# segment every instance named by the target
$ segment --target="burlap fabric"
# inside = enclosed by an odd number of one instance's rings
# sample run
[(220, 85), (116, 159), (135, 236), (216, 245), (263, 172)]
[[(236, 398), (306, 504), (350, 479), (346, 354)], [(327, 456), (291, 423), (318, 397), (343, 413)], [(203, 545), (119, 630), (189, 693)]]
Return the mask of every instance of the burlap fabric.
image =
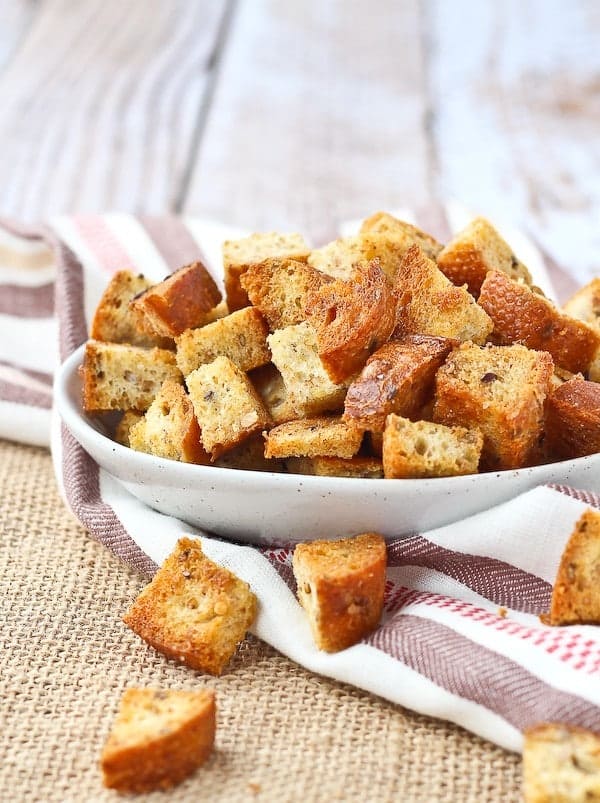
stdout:
[[(520, 758), (451, 725), (418, 716), (357, 689), (315, 676), (295, 665), (255, 638), (245, 642), (222, 678), (213, 679), (175, 665), (153, 651), (124, 626), (119, 617), (145, 581), (91, 539), (64, 509), (56, 490), (50, 456), (46, 451), (0, 441), (0, 561), (2, 653), (0, 659), (0, 745), (0, 801), (115, 801), (119, 797), (101, 786), (98, 758), (123, 689), (133, 684), (187, 689), (207, 684), (216, 688), (219, 708), (217, 743), (213, 757), (195, 776), (168, 794), (169, 801), (428, 801), (511, 801), (520, 799)], [(165, 800), (159, 792), (143, 799)]]

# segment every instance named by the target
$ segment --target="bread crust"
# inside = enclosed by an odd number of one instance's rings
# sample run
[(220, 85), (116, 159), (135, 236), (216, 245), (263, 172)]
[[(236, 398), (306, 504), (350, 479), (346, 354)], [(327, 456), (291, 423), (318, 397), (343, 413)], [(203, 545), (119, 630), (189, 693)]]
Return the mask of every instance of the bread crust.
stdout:
[(575, 377), (556, 388), (550, 395), (547, 402), (546, 419), (546, 442), (550, 454), (557, 458), (565, 459), (583, 456), (600, 452), (600, 384)]
[(315, 418), (286, 422), (265, 433), (265, 457), (270, 458), (313, 457), (326, 456), (330, 457), (351, 458), (359, 451), (364, 431), (355, 425), (344, 421), (339, 417), (324, 416)]
[(418, 245), (428, 258), (435, 260), (437, 256), (443, 249), (443, 245), (428, 233), (409, 223), (401, 220), (385, 212), (378, 212), (363, 221), (360, 231), (361, 234), (370, 233), (384, 235), (392, 241), (402, 245), (404, 251), (413, 245)]

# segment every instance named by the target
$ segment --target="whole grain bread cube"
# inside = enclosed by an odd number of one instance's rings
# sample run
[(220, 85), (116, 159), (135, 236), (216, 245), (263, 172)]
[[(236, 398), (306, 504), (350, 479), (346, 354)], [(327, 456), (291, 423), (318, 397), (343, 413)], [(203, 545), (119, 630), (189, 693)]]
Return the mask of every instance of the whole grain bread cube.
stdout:
[(433, 394), (435, 374), (457, 342), (448, 339), (417, 335), (410, 335), (395, 341), (387, 342), (371, 356), (360, 374), (351, 384), (346, 395), (344, 419), (360, 424), (364, 429), (383, 432), (387, 415), (394, 413), (412, 419)]
[(197, 419), (201, 429), (203, 446), (210, 454), (213, 461), (254, 434), (268, 428), (271, 423), (269, 416), (257, 393), (245, 373), (226, 357), (220, 356), (210, 363), (202, 365), (188, 376), (186, 381)]
[(325, 456), (351, 458), (359, 451), (362, 442), (363, 430), (352, 424), (346, 423), (339, 417), (323, 416), (284, 423), (270, 430), (265, 436), (265, 457), (270, 458), (279, 458)]
[(226, 569), (204, 556), (200, 540), (186, 537), (178, 540), (175, 549), (166, 559), (150, 583), (140, 593), (123, 618), (126, 625), (157, 650), (172, 659), (195, 669), (219, 676), (256, 617), (257, 601), (248, 584)]
[(596, 277), (586, 285), (578, 290), (563, 306), (563, 311), (571, 317), (583, 321), (596, 328), (600, 328), (600, 277)]
[(319, 249), (313, 250), (308, 258), (308, 264), (322, 273), (341, 280), (352, 280), (356, 265), (368, 263), (377, 259), (382, 270), (389, 280), (393, 281), (401, 258), (408, 246), (406, 239), (391, 238), (387, 235), (373, 232), (366, 232), (355, 236), (338, 239)]
[(277, 330), (267, 338), (273, 362), (281, 374), (291, 403), (299, 415), (310, 416), (325, 412), (334, 412), (342, 409), (348, 383), (336, 383), (332, 381), (324, 368), (318, 353), (317, 335), (311, 324), (307, 322)]
[(272, 362), (251, 372), (248, 376), (263, 402), (269, 414), (274, 425), (297, 419), (299, 416), (293, 404), (284, 382), (282, 375)]
[(226, 356), (244, 372), (271, 362), (271, 356), (266, 339), (268, 332), (267, 324), (258, 310), (248, 306), (200, 328), (187, 330), (176, 338), (177, 363), (185, 377), (201, 365), (212, 361), (219, 356)]
[(546, 408), (546, 443), (550, 454), (556, 458), (565, 459), (579, 457), (600, 452), (600, 384), (583, 380), (578, 376), (557, 387), (548, 397)]
[(454, 476), (477, 473), (484, 438), (478, 429), (467, 429), (463, 427), (451, 427), (425, 421), (413, 421), (391, 413), (387, 419), (383, 437), (383, 459), (384, 477), (389, 478), (420, 478)]
[(225, 453), (215, 461), (214, 465), (221, 468), (255, 471), (262, 471), (280, 473), (283, 471), (283, 462), (279, 460), (271, 459), (266, 458), (264, 454), (264, 440), (262, 434), (257, 434), (252, 436), (236, 447)]
[(130, 448), (130, 433), (133, 426), (143, 419), (144, 413), (134, 410), (129, 410), (125, 412), (115, 428), (114, 440), (119, 443)]
[(528, 349), (520, 345), (503, 347), (489, 346), (482, 348), (466, 342), (452, 353), (437, 374), (433, 417), (435, 422), (472, 429), (480, 429), (484, 437), (481, 467), (490, 470), (518, 468), (526, 465), (534, 459), (542, 436), (545, 399), (550, 390), (553, 372), (553, 362), (549, 354)]
[(563, 723), (540, 723), (524, 730), (523, 757), (523, 803), (592, 803), (600, 800), (600, 736), (590, 731)]
[(331, 380), (336, 383), (343, 382), (361, 370), (370, 354), (389, 339), (395, 324), (395, 298), (377, 259), (368, 263), (356, 266), (350, 280), (335, 280), (312, 290), (307, 297), (307, 320), (315, 329), (317, 336), (317, 350), (322, 363)]
[(535, 293), (525, 285), (512, 280), (500, 271), (490, 271), (482, 284), (479, 303), (493, 320), (494, 326), (492, 338), (495, 343), (505, 345), (518, 342), (530, 348), (549, 352), (557, 365), (574, 373), (586, 373), (600, 348), (600, 333), (584, 323), (564, 314), (547, 299)]
[(249, 300), (245, 290), (241, 287), (240, 279), (249, 266), (263, 261), (269, 258), (287, 258), (306, 263), (310, 251), (302, 235), (295, 233), (285, 234), (271, 232), (269, 233), (255, 233), (248, 237), (233, 241), (227, 241), (223, 243), (224, 279), (227, 303), (231, 312), (249, 305)]
[(175, 353), (160, 348), (146, 349), (129, 345), (88, 341), (86, 345), (84, 360), (81, 372), (83, 383), (83, 407), (87, 412), (117, 410), (133, 410), (144, 411), (148, 408), (159, 391), (163, 382), (169, 379), (181, 382), (181, 373), (175, 363)]
[(205, 762), (212, 750), (216, 731), (215, 691), (211, 689), (189, 691), (128, 688), (123, 694), (117, 714), (101, 756), (101, 765), (104, 786), (125, 793), (138, 793), (167, 789), (181, 782)]
[(467, 284), (469, 290), (476, 298), (487, 273), (489, 270), (501, 271), (510, 278), (523, 281), (526, 285), (532, 285), (532, 280), (529, 271), (515, 256), (510, 247), (491, 224), (485, 218), (477, 217), (455, 236), (437, 256), (437, 263), (441, 271), (456, 285)]
[(412, 246), (404, 255), (396, 276), (395, 289), (397, 297), (397, 326), (394, 336), (413, 334), (424, 334), (483, 344), (493, 327), (493, 322), (465, 288), (455, 286), (417, 246)]
[(296, 545), (293, 556), (293, 570), (297, 585), (299, 601), (307, 613), (314, 641), (319, 649), (329, 652), (335, 652), (352, 646), (376, 628), (380, 620), (383, 606), (386, 566), (386, 546), (382, 536), (375, 533), (366, 533), (336, 541), (316, 541)]
[(428, 258), (434, 260), (444, 247), (435, 238), (410, 223), (403, 221), (385, 212), (378, 212), (363, 221), (360, 231), (361, 234), (369, 233), (383, 235), (402, 246), (404, 251), (413, 245), (418, 245)]
[(578, 520), (562, 554), (552, 593), (551, 606), (549, 615), (542, 617), (544, 622), (549, 625), (600, 624), (600, 589), (598, 585), (598, 577), (600, 573), (600, 512), (589, 508)]
[(207, 464), (209, 459), (202, 445), (200, 430), (190, 398), (181, 384), (167, 379), (143, 417), (130, 428), (129, 435), (129, 445), (132, 449), (144, 452), (160, 457), (188, 463)]
[(383, 479), (383, 468), (381, 460), (373, 457), (363, 456), (356, 456), (351, 458), (323, 457), (299, 457), (286, 459), (285, 463), (288, 473), (332, 477), (348, 477), (368, 479)]

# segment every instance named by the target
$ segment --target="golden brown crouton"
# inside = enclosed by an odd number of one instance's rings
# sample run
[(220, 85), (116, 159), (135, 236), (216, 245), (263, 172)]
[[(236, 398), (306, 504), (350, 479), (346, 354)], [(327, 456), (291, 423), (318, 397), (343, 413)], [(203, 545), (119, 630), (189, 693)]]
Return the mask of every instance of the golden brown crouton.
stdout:
[(234, 653), (255, 618), (257, 602), (247, 583), (241, 580), (228, 570), (214, 563), (204, 555), (199, 539), (180, 538), (174, 550), (167, 558), (149, 585), (143, 589), (123, 618), (124, 622), (143, 639), (164, 655), (197, 670), (219, 675)]
[(202, 365), (188, 376), (186, 381), (197, 419), (201, 429), (203, 447), (210, 453), (213, 460), (244, 441), (252, 435), (270, 426), (270, 419), (259, 397), (245, 373), (226, 357), (220, 356), (210, 363)]
[(479, 303), (493, 320), (494, 326), (492, 338), (495, 343), (502, 345), (520, 343), (531, 349), (544, 350), (551, 354), (556, 364), (573, 373), (587, 372), (600, 346), (600, 333), (584, 323), (562, 313), (547, 299), (535, 293), (526, 286), (510, 279), (503, 272), (491, 271), (486, 277), (482, 285)]
[(404, 251), (413, 245), (418, 245), (428, 258), (434, 260), (443, 248), (443, 245), (430, 235), (411, 224), (394, 217), (388, 213), (378, 212), (363, 221), (360, 231), (361, 234), (370, 233), (384, 235), (389, 239), (401, 245)]
[(464, 287), (456, 287), (417, 246), (412, 246), (405, 254), (397, 273), (395, 287), (397, 298), (397, 328), (393, 336), (413, 334), (423, 334), (451, 338), (461, 341), (469, 340), (478, 343), (483, 343), (493, 328), (492, 321)]
[(365, 457), (358, 456), (350, 458), (328, 457), (310, 457), (288, 458), (285, 462), (288, 473), (332, 477), (350, 477), (368, 479), (383, 479), (383, 469), (381, 460), (373, 457)]
[(375, 533), (367, 533), (336, 541), (316, 541), (296, 545), (293, 557), (293, 569), (297, 584), (299, 601), (307, 613), (313, 637), (318, 648), (330, 652), (335, 652), (353, 645), (377, 627), (382, 614), (386, 566), (386, 547), (383, 537)]
[(249, 378), (262, 400), (271, 418), (274, 426), (300, 417), (293, 404), (281, 374), (274, 364), (270, 363), (249, 373)]
[(190, 775), (205, 762), (213, 748), (216, 728), (215, 692), (211, 689), (189, 691), (130, 688), (123, 693), (118, 712), (102, 753), (101, 764), (104, 786), (126, 793), (138, 793), (170, 788)]
[(549, 451), (554, 457), (563, 459), (579, 457), (600, 452), (600, 384), (575, 377), (556, 388), (548, 397), (546, 412), (546, 443)]
[(134, 410), (128, 410), (123, 415), (116, 427), (115, 432), (115, 441), (125, 446), (130, 447), (130, 434), (131, 428), (143, 418), (144, 413)]
[(552, 359), (549, 354), (530, 350), (520, 345), (504, 347), (490, 346), (482, 348), (467, 342), (451, 354), (437, 373), (434, 413), (434, 420), (439, 423), (481, 430), (484, 437), (481, 466), (490, 470), (524, 467), (534, 457), (542, 434), (544, 402), (550, 388), (553, 371)]
[(265, 456), (279, 458), (325, 456), (351, 458), (359, 451), (362, 442), (363, 430), (336, 417), (319, 417), (287, 422), (272, 429), (266, 435)]
[(128, 345), (87, 341), (81, 374), (83, 381), (83, 408), (88, 412), (114, 410), (134, 410), (145, 411), (150, 405), (165, 380), (181, 381), (181, 374), (175, 363), (175, 354), (170, 351), (156, 348), (146, 349)]
[(309, 265), (321, 272), (337, 279), (346, 280), (352, 279), (356, 265), (368, 263), (377, 259), (382, 270), (389, 280), (393, 281), (399, 262), (410, 243), (404, 238), (397, 238), (393, 239), (386, 235), (373, 232), (367, 232), (360, 235), (338, 239), (319, 249), (313, 250), (308, 258)]
[(224, 280), (227, 302), (231, 312), (249, 305), (249, 300), (245, 290), (241, 287), (240, 278), (249, 266), (263, 261), (269, 258), (287, 258), (305, 263), (310, 251), (302, 235), (294, 233), (289, 234), (272, 233), (256, 233), (242, 239), (224, 242), (223, 247)]
[(440, 269), (455, 285), (467, 284), (470, 293), (477, 297), (487, 272), (491, 270), (501, 271), (506, 275), (516, 280), (521, 280), (531, 286), (532, 280), (529, 271), (514, 255), (508, 245), (490, 223), (480, 216), (471, 222), (450, 241), (437, 257), (437, 262)]
[(207, 464), (209, 459), (202, 445), (200, 430), (191, 401), (182, 385), (171, 380), (167, 380), (142, 418), (129, 429), (129, 445), (132, 449), (148, 453), (160, 457), (188, 463)]
[(578, 290), (563, 306), (563, 311), (571, 317), (585, 322), (594, 327), (600, 328), (600, 277), (596, 277), (586, 285)]
[(275, 472), (279, 473), (283, 471), (283, 464), (280, 460), (267, 459), (264, 454), (264, 440), (262, 434), (257, 434), (252, 436), (236, 447), (225, 453), (215, 461), (214, 465), (218, 467), (241, 470)]
[(456, 342), (448, 339), (417, 335), (411, 335), (399, 340), (386, 343), (370, 357), (358, 378), (351, 384), (346, 395), (344, 419), (358, 423), (366, 430), (383, 431), (387, 414), (394, 413), (412, 419), (432, 395), (435, 375)]
[(423, 421), (414, 422), (391, 413), (387, 419), (383, 437), (383, 460), (384, 474), (386, 478), (420, 478), (450, 476), (477, 473), (484, 438), (478, 429), (467, 429), (463, 427), (449, 427), (439, 424)]
[(368, 264), (356, 266), (351, 281), (337, 280), (324, 284), (310, 292), (307, 299), (307, 320), (316, 330), (318, 354), (324, 367), (333, 382), (342, 383), (362, 368), (370, 354), (389, 339), (395, 323), (395, 298), (376, 259)]
[(544, 622), (551, 625), (586, 624), (600, 624), (600, 590), (598, 584), (600, 573), (600, 512), (590, 509), (586, 510), (577, 523), (562, 554), (552, 594), (550, 614), (543, 617)]
[(592, 803), (600, 800), (600, 736), (584, 729), (562, 723), (541, 723), (525, 730), (523, 750), (523, 803)]
[(270, 362), (271, 356), (266, 340), (268, 329), (264, 319), (258, 310), (250, 307), (237, 311), (197, 329), (189, 329), (176, 338), (177, 363), (185, 377), (201, 365), (212, 361), (218, 356), (226, 356), (243, 371), (247, 371)]

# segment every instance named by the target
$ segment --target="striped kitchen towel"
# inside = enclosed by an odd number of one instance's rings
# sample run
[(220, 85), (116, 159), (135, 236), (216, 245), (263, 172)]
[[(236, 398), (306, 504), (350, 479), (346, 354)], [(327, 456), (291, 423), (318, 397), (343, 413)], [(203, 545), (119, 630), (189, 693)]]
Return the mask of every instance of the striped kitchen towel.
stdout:
[[(198, 533), (182, 522), (157, 513), (133, 498), (116, 480), (100, 469), (52, 414), (52, 376), (59, 363), (86, 340), (91, 315), (112, 272), (126, 266), (157, 280), (182, 264), (200, 259), (218, 273), (222, 240), (242, 233), (230, 228), (197, 219), (145, 218), (116, 215), (56, 218), (42, 231), (29, 231), (8, 223), (0, 225), (0, 436), (27, 443), (51, 445), (58, 482), (69, 507), (90, 533), (136, 569), (151, 575), (183, 534), (200, 534), (206, 553), (250, 582), (260, 601), (260, 612), (252, 632), (300, 664), (316, 672), (363, 688), (417, 711), (452, 721), (509, 749), (520, 750), (522, 728), (542, 720), (569, 722), (600, 731), (600, 628), (589, 626), (550, 628), (540, 623), (539, 614), (548, 610), (552, 584), (564, 545), (577, 519), (588, 506), (600, 507), (600, 495), (559, 487), (538, 487), (511, 501), (452, 525), (390, 541), (384, 618), (379, 629), (354, 647), (331, 656), (314, 649), (305, 616), (295, 598), (290, 549), (240, 546)], [(548, 292), (559, 279), (561, 287), (569, 287), (569, 276), (544, 260), (531, 243), (516, 233), (506, 236)], [(452, 228), (463, 223), (459, 207), (447, 209)]]

